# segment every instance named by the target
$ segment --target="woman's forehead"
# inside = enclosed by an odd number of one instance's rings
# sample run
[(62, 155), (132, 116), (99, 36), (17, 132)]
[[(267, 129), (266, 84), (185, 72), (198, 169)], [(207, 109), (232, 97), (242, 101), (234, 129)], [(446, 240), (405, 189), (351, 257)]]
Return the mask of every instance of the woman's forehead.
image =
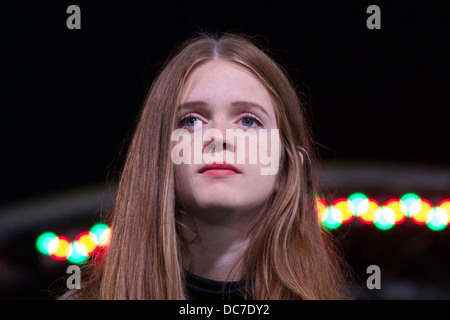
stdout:
[(263, 108), (265, 113), (274, 115), (274, 108), (271, 97), (268, 91), (258, 78), (249, 70), (233, 62), (220, 59), (216, 59), (207, 62), (197, 67), (191, 72), (182, 88), (180, 98), (180, 106), (196, 101), (197, 103), (202, 102), (206, 104), (212, 104), (219, 103), (225, 105), (235, 105), (243, 102)]

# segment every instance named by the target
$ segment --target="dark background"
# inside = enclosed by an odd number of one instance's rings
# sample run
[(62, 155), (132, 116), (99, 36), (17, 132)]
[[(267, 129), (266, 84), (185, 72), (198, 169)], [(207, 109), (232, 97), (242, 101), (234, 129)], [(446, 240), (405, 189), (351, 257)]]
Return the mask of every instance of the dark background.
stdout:
[[(47, 2), (18, 1), (0, 4), (0, 21), (1, 169), (0, 206), (7, 207), (78, 188), (103, 183), (120, 169), (131, 133), (147, 91), (155, 75), (170, 52), (178, 43), (200, 31), (234, 31), (256, 37), (272, 51), (275, 58), (288, 72), (305, 97), (319, 153), (324, 163), (343, 163), (348, 162), (389, 164), (427, 168), (439, 168), (448, 173), (450, 163), (449, 138), (450, 6), (448, 1), (329, 1), (229, 1), (214, 4), (210, 1), (150, 2), (120, 1), (67, 1)], [(395, 231), (385, 232), (358, 226), (342, 231), (345, 236), (344, 246), (350, 262), (364, 280), (367, 265), (385, 263), (386, 274), (395, 280), (412, 279), (432, 285), (448, 283), (448, 277), (439, 279), (438, 273), (446, 275), (449, 231), (434, 232), (408, 225), (396, 227)], [(23, 265), (40, 269), (22, 279), (20, 286), (9, 283), (10, 295), (3, 293), (6, 298), (48, 298), (42, 291), (63, 269), (60, 264), (36, 264), (40, 258), (30, 244), (42, 230), (35, 231), (4, 242), (0, 248), (0, 276), (3, 265), (16, 266), (15, 274), (25, 273)], [(381, 30), (368, 30), (366, 9), (371, 3), (381, 7)], [(73, 3), (81, 8), (81, 30), (68, 30), (66, 8)], [(408, 268), (413, 260), (429, 263)], [(80, 228), (91, 220), (71, 222)], [(449, 197), (449, 190), (439, 190), (440, 197)], [(411, 282), (401, 282), (407, 289)]]

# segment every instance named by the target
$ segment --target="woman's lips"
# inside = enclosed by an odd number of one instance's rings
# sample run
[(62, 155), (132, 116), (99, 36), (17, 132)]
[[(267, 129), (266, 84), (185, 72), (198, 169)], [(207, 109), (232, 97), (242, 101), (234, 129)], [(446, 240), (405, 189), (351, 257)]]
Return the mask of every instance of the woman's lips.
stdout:
[(198, 172), (202, 174), (206, 174), (212, 176), (226, 176), (239, 174), (240, 172), (235, 166), (228, 164), (217, 164), (213, 163), (213, 164), (206, 165), (201, 168)]

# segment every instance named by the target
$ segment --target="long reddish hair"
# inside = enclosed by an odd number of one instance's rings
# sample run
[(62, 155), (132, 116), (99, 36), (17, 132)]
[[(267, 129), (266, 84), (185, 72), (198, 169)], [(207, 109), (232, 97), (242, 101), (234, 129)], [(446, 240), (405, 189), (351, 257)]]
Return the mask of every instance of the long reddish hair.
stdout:
[(176, 201), (173, 165), (170, 154), (170, 136), (175, 127), (175, 115), (181, 89), (188, 75), (199, 64), (216, 59), (222, 59), (236, 63), (254, 73), (271, 95), (274, 103), (282, 147), (279, 175), (279, 188), (268, 201), (264, 217), (250, 228), (250, 244), (242, 258), (247, 281), (247, 297), (253, 299), (339, 299), (346, 298), (342, 258), (335, 251), (329, 235), (322, 229), (318, 219), (316, 204), (316, 182), (314, 170), (311, 183), (307, 185), (307, 171), (299, 156), (296, 146), (300, 145), (308, 151), (314, 169), (318, 167), (317, 157), (312, 144), (312, 138), (299, 95), (291, 81), (281, 67), (266, 53), (245, 36), (225, 33), (220, 35), (201, 34), (185, 42), (171, 55), (151, 86), (142, 108), (119, 180), (116, 200), (111, 212), (112, 237), (108, 250), (91, 265), (90, 277), (83, 285), (81, 299), (182, 299), (187, 298), (182, 260), (187, 251), (187, 245), (181, 236), (180, 209)]

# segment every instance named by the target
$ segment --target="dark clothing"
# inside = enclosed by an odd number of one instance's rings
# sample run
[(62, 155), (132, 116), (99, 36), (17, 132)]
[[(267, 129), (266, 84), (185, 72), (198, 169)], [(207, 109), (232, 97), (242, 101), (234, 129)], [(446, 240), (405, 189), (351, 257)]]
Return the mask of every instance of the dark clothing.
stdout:
[(195, 275), (191, 273), (186, 273), (186, 284), (187, 294), (189, 299), (196, 300), (244, 300), (244, 293), (245, 281), (225, 282), (213, 280), (205, 278)]
[[(244, 295), (245, 281), (225, 282), (218, 281), (205, 278), (190, 273), (186, 273), (186, 287), (188, 298), (192, 300), (244, 300)], [(82, 299), (82, 293), (77, 290), (71, 290), (58, 299), (63, 300), (75, 299), (79, 298)]]

